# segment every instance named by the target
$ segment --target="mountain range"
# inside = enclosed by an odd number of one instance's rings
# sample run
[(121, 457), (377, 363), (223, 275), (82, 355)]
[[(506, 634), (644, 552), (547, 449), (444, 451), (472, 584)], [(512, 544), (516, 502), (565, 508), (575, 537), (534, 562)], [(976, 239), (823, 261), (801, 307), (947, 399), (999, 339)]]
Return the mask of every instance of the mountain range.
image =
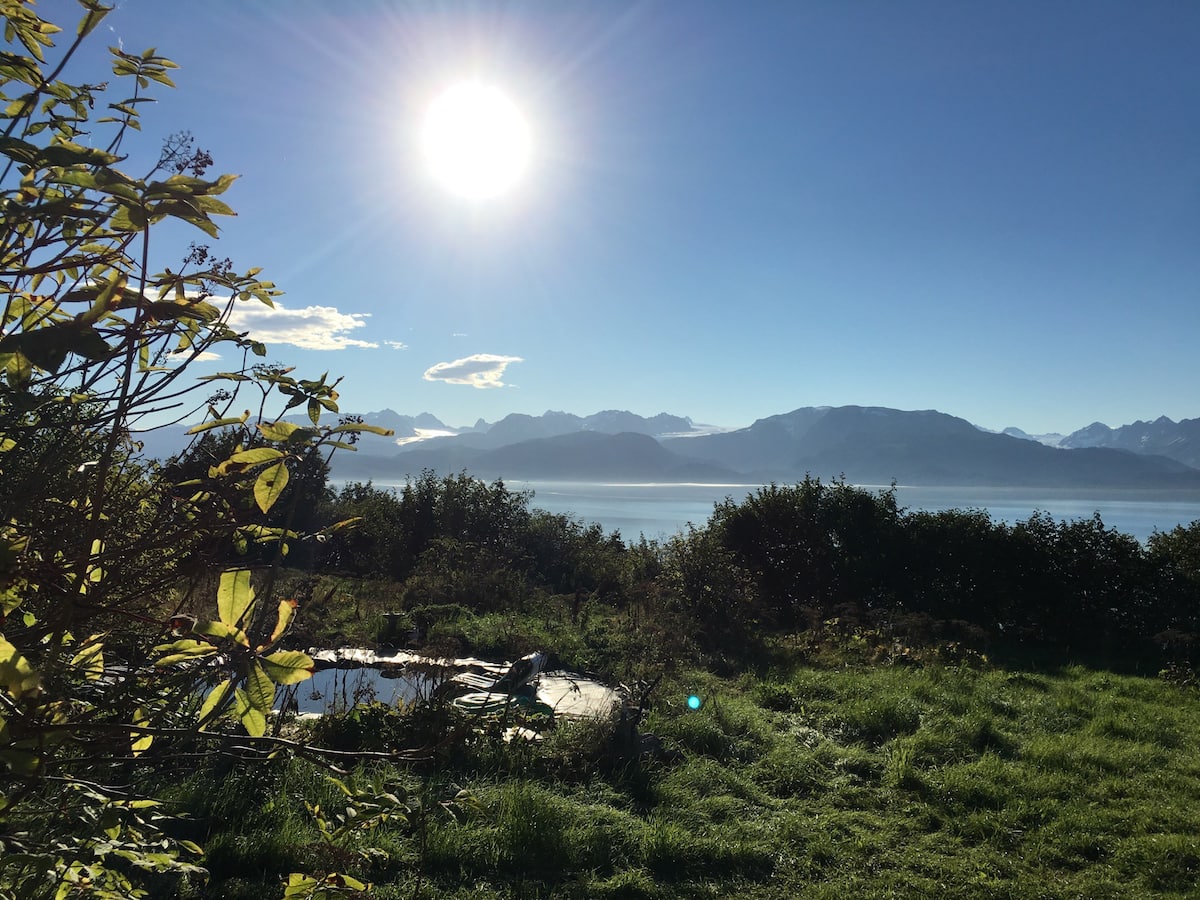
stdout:
[[(1175, 422), (1165, 417), (1113, 429), (1099, 422), (1071, 434), (1030, 435), (1014, 427), (997, 434), (936, 410), (907, 411), (878, 407), (805, 407), (758, 420), (743, 429), (723, 430), (697, 425), (689, 418), (664, 414), (648, 418), (612, 409), (584, 417), (552, 410), (540, 416), (517, 414), (463, 428), (450, 427), (429, 413), (409, 417), (388, 409), (363, 415), (366, 422), (395, 430), (392, 440), (365, 435), (357, 453), (339, 453), (334, 456), (333, 475), (339, 478), (397, 480), (430, 469), (443, 474), (465, 470), (480, 477), (525, 480), (700, 482), (756, 483), (797, 480), (808, 474), (825, 478), (843, 476), (855, 483), (1180, 490), (1200, 492), (1200, 418)], [(162, 455), (171, 437), (152, 432), (146, 436), (148, 455)], [(173, 436), (176, 448), (182, 444), (179, 428)]]
[(1200, 420), (1160, 420), (1111, 429), (1100, 424), (1057, 439), (1058, 447), (1021, 433), (990, 433), (962, 419), (933, 410), (906, 411), (877, 407), (806, 407), (760, 420), (745, 428), (722, 431), (704, 428), (683, 417), (660, 415), (650, 419), (611, 411), (584, 418), (554, 411), (541, 416), (514, 415), (470, 429), (425, 428), (432, 437), (385, 451), (377, 441), (356, 458), (346, 455), (334, 463), (339, 477), (401, 478), (426, 468), (445, 473), (466, 470), (481, 477), (538, 480), (604, 480), (738, 482), (790, 481), (810, 474), (826, 478), (843, 475), (852, 482), (998, 486), (1200, 490)]

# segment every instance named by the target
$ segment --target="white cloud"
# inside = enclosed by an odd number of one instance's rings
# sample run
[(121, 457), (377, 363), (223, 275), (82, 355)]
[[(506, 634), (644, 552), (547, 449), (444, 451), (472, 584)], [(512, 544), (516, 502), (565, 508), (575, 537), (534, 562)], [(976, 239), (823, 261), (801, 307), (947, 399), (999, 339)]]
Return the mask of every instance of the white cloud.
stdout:
[(221, 360), (220, 354), (208, 350), (204, 350), (192, 357), (193, 350), (189, 348), (181, 350), (170, 351), (171, 362), (184, 362), (189, 363)]
[(401, 350), (408, 349), (408, 345), (399, 341), (385, 340), (384, 343), (389, 347), (396, 350)]
[(248, 332), (252, 339), (268, 344), (290, 344), (304, 349), (317, 350), (337, 350), (351, 347), (376, 348), (378, 344), (348, 337), (346, 333), (365, 326), (368, 313), (343, 313), (333, 307), (315, 306), (293, 309), (276, 302), (273, 309), (264, 305), (237, 304), (231, 312), (228, 325), (238, 332)]
[(482, 389), (502, 387), (506, 386), (502, 380), (506, 367), (511, 363), (522, 362), (522, 358), (489, 354), (477, 354), (466, 358), (434, 365), (424, 373), (424, 379), (430, 381), (442, 381), (453, 384), (463, 384)]

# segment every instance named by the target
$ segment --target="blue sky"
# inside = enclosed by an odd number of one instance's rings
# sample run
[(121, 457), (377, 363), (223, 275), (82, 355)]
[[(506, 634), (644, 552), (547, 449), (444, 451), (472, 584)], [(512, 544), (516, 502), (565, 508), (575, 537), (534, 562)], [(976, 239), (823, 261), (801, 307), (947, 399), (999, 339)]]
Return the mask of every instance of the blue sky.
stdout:
[[(451, 425), (554, 409), (586, 414), (608, 408), (689, 415), (699, 422), (735, 426), (802, 406), (856, 404), (943, 410), (986, 427), (1070, 431), (1099, 419), (1115, 426), (1143, 417), (1200, 417), (1200, 5), (1188, 2), (592, 2), (456, 3), (119, 0), (96, 42), (157, 49), (180, 64), (176, 89), (144, 113), (144, 152), (151, 154), (165, 134), (188, 128), (223, 170), (243, 176), (225, 198), (239, 213), (213, 248), (242, 267), (259, 266), (285, 290), (282, 314), (242, 319), (271, 343), (270, 360), (343, 375), (343, 409), (433, 413)], [(435, 184), (417, 146), (424, 113), (441, 88), (471, 76), (501, 87), (529, 121), (535, 157), (517, 188), (484, 204), (462, 201)], [(174, 261), (194, 237), (181, 230), (162, 236), (162, 265)], [(54, 0), (38, 7), (57, 21), (75, 20), (70, 3)], [(66, 74), (85, 80), (99, 52)]]

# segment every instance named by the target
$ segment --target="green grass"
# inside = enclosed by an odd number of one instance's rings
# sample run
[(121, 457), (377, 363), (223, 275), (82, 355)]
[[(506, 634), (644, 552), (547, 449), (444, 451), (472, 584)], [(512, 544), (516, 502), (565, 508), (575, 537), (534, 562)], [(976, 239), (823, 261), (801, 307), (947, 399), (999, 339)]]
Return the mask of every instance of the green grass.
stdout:
[[(1053, 898), (1200, 897), (1200, 694), (1155, 680), (1073, 668), (1054, 673), (882, 667), (830, 670), (803, 668), (729, 680), (694, 671), (661, 683), (645, 727), (663, 738), (667, 759), (622, 764), (606, 756), (610, 731), (596, 724), (563, 728), (538, 746), (515, 749), (493, 744), (443, 762), (436, 769), (403, 773), (413, 790), (442, 798), (465, 786), (479, 803), (464, 816), (429, 815), (423, 855), (413, 826), (390, 822), (363, 839), (386, 851), (372, 862), (320, 848), (301, 801), (329, 794), (309, 766), (296, 762), (230, 787), (240, 800), (188, 787), (179, 793), (199, 820), (210, 822), (211, 896), (249, 896), (289, 870), (315, 871), (342, 861), (352, 873), (373, 880), (378, 897), (412, 897), (419, 869), (423, 897), (1004, 897)], [(705, 698), (698, 712), (684, 703), (692, 691)]]

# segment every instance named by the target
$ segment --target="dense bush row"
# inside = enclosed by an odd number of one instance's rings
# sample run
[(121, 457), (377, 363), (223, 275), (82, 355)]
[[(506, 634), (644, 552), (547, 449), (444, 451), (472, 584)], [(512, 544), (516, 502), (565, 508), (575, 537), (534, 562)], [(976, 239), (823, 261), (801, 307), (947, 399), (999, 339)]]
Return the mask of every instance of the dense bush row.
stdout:
[(708, 523), (664, 541), (627, 544), (598, 526), (535, 509), (533, 496), (461, 475), (442, 478), (427, 473), (395, 492), (355, 483), (328, 500), (329, 521), (361, 516), (358, 528), (333, 535), (317, 563), (320, 569), (395, 580), (401, 585), (399, 601), (408, 611), (452, 605), (476, 614), (528, 611), (546, 597), (557, 597), (576, 615), (582, 603), (645, 610), (645, 618), (683, 613), (691, 639), (699, 648), (740, 656), (767, 634), (821, 631), (834, 621), (920, 643), (965, 639), (986, 647), (1039, 649), (1062, 657), (1157, 662), (1164, 656), (1187, 655), (1200, 625), (1200, 522), (1153, 535), (1146, 545), (1105, 525), (1100, 518), (1060, 522), (1041, 512), (1013, 525), (993, 521), (985, 510), (907, 511), (897, 506), (894, 491), (867, 491), (842, 482), (811, 479), (791, 486), (769, 485), (738, 503), (730, 499), (716, 506)]
[(1184, 651), (1197, 629), (1197, 600), (1200, 596), (1200, 523), (1153, 535), (1144, 548), (1135, 538), (1106, 527), (1098, 514), (1087, 520), (1057, 521), (1041, 512), (1013, 525), (993, 521), (985, 510), (910, 512), (897, 508), (893, 491), (873, 493), (844, 484), (809, 479), (792, 487), (766, 486), (740, 504), (728, 501), (717, 507), (704, 534), (696, 533), (681, 542), (690, 553), (701, 543), (707, 553), (693, 560), (685, 589), (696, 606), (713, 603), (702, 587), (716, 579), (738, 579), (744, 587), (726, 613), (744, 628), (813, 628), (836, 616), (883, 625), (909, 637), (947, 628), (982, 636), (994, 644), (1036, 646), (1064, 655), (1115, 659)]

